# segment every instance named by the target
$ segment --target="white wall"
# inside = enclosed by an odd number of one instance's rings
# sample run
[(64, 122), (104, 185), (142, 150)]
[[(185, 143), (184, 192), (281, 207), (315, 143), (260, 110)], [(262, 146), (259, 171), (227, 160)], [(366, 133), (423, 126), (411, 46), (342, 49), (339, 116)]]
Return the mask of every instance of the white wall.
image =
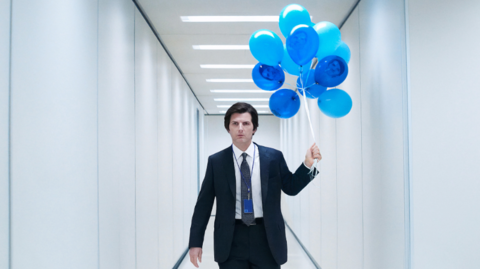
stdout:
[(478, 163), (480, 159), (480, 126), (478, 105), (480, 101), (480, 79), (478, 75), (480, 68), (480, 38), (478, 34), (480, 2), (473, 0), (457, 2), (449, 0), (441, 1), (418, 0), (408, 2), (410, 63), (412, 159), (413, 245), (413, 268), (478, 268), (480, 264), (480, 256), (477, 252), (480, 248), (480, 220), (479, 216), (480, 206), (479, 189), (480, 169)]
[(135, 81), (134, 64), (135, 59), (134, 48), (134, 4), (129, 1), (106, 0), (99, 3), (99, 82), (98, 96), (99, 100), (98, 121), (99, 128), (98, 132), (99, 146), (98, 152), (99, 166), (99, 263), (101, 269), (135, 268), (135, 144)]
[(9, 92), (10, 62), (9, 58), (10, 40), (10, 0), (1, 0), (0, 3), (0, 268), (8, 268), (9, 264), (9, 130)]
[(40, 1), (32, 2), (19, 0), (13, 2), (12, 27), (11, 143), (12, 149), (11, 160), (12, 262), (13, 268), (92, 268), (98, 266), (98, 219), (97, 102), (97, 1)]
[[(404, 100), (406, 94), (405, 15), (403, 1), (363, 0), (342, 29), (342, 39), (350, 46), (352, 53), (347, 80), (339, 88), (348, 92), (353, 100), (352, 110), (346, 117), (335, 120), (327, 117), (320, 112), (315, 101), (308, 101), (318, 143), (323, 156), (320, 166), (320, 173), (311, 185), (296, 197), (287, 197), (288, 221), (322, 268), (405, 268), (405, 221), (405, 198), (404, 187), (406, 183), (405, 162), (407, 151), (405, 151), (407, 106)], [(301, 112), (293, 118), (282, 122), (282, 148), (290, 156), (289, 165), (298, 165), (312, 140), (302, 104)]]
[[(9, 19), (1, 15), (0, 25), (2, 40), (0, 44), (0, 79), (2, 109), (0, 113), (0, 141), (2, 145), (0, 174), (5, 175), (0, 183), (1, 200), (0, 247), (0, 268), (8, 267), (8, 254), (12, 253), (12, 268), (170, 268), (187, 247), (188, 230), (197, 191), (197, 135), (202, 145), (203, 134), (197, 132), (197, 126), (203, 124), (203, 110), (132, 1), (101, 0), (97, 1), (77, 1), (65, 3), (42, 1), (31, 4), (24, 1), (13, 1), (12, 77), (11, 116), (8, 115)], [(11, 131), (12, 154), (10, 162), (12, 166), (12, 249), (8, 250), (8, 135)], [(9, 3), (1, 2), (0, 11), (9, 17)], [(9, 118), (13, 122), (10, 130), (8, 126)], [(201, 114), (197, 124), (197, 110)]]

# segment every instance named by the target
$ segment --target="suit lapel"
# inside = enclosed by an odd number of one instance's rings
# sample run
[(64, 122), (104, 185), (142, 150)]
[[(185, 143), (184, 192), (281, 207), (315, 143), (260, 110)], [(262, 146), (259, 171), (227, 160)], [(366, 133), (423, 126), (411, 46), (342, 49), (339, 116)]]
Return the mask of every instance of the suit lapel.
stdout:
[(269, 168), (270, 161), (270, 157), (267, 152), (265, 148), (255, 143), (257, 146), (259, 151), (260, 163), (260, 173), (261, 179), (262, 197), (262, 201), (265, 206), (265, 203), (268, 191)]
[(225, 161), (225, 168), (227, 181), (233, 196), (236, 197), (236, 185), (235, 170), (234, 166), (232, 149), (233, 148), (229, 147), (224, 150), (225, 155), (223, 158)]

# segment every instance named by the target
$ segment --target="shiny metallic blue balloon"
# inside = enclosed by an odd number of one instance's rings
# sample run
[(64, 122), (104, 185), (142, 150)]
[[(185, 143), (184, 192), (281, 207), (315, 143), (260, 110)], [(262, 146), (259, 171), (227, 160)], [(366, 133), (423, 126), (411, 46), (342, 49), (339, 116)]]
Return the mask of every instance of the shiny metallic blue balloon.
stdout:
[(319, 42), (319, 38), (315, 30), (311, 27), (305, 24), (301, 24), (294, 27), (290, 35), (286, 41), (286, 45), (288, 53), (292, 60), (298, 65), (303, 66), (311, 61), (315, 56), (318, 50)]
[(252, 54), (259, 62), (269, 65), (274, 66), (280, 64), (283, 58), (283, 49), (284, 49), (282, 40), (273, 32), (269, 30), (262, 29), (257, 31), (253, 33), (249, 41), (249, 47)]
[(300, 72), (300, 70), (307, 70), (309, 69), (311, 65), (311, 61), (303, 66), (301, 67), (294, 62), (290, 57), (287, 50), (286, 46), (285, 44), (284, 52), (284, 56), (281, 63), (281, 66), (284, 71), (292, 75), (299, 76)]
[(258, 64), (253, 68), (252, 73), (252, 77), (255, 84), (260, 88), (264, 90), (270, 91), (279, 89), (283, 84), (285, 80), (285, 75), (282, 69), (278, 66), (271, 66), (260, 63), (256, 63)]
[(311, 69), (310, 71), (305, 74), (303, 74), (297, 78), (297, 83), (296, 83), (298, 90), (299, 91), (302, 96), (305, 88), (307, 98), (314, 99), (318, 98), (319, 96), (327, 90), (327, 87), (322, 86), (316, 83), (314, 77), (315, 70)]
[(338, 27), (334, 24), (327, 21), (323, 21), (318, 23), (313, 27), (317, 33), (319, 37), (319, 47), (316, 55), (319, 60), (329, 55), (333, 55), (336, 49), (341, 41), (341, 33)]
[(333, 118), (338, 118), (342, 117), (346, 115), (351, 111), (352, 105), (352, 100), (350, 96), (345, 91), (338, 89), (330, 89), (319, 96), (318, 101), (318, 105), (321, 111), (326, 115)]
[(351, 54), (350, 50), (348, 46), (345, 42), (341, 41), (339, 45), (337, 47), (333, 55), (336, 55), (344, 59), (347, 64), (348, 64), (350, 60)]
[(324, 58), (319, 61), (315, 69), (315, 81), (319, 84), (325, 87), (333, 87), (337, 86), (343, 82), (346, 78), (348, 74), (348, 66), (344, 59), (338, 56), (332, 55)]
[(280, 14), (279, 19), (279, 26), (282, 33), (286, 39), (290, 35), (293, 28), (298, 25), (301, 24), (311, 25), (311, 21), (310, 16), (307, 10), (303, 6), (296, 4), (290, 4), (283, 9)]
[(291, 117), (295, 115), (298, 111), (300, 107), (300, 98), (296, 92), (292, 90), (288, 89), (280, 89), (271, 95), (269, 102), (269, 106), (272, 113), (277, 117), (286, 119)]

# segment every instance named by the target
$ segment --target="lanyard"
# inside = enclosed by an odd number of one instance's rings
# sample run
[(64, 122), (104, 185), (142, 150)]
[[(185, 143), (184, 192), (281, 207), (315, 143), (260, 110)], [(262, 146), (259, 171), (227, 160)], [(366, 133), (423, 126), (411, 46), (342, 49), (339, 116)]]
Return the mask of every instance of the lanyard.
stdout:
[[(250, 197), (250, 187), (246, 180), (245, 179), (243, 175), (237, 160), (235, 153), (233, 149), (233, 144), (232, 146), (232, 151), (234, 155), (235, 160), (239, 169), (241, 176), (241, 177), (244, 181), (247, 187), (247, 189)], [(253, 175), (253, 170), (255, 162), (255, 156), (256, 148), (254, 145), (254, 151), (252, 167), (250, 178), (250, 182), (251, 184), (251, 179)]]

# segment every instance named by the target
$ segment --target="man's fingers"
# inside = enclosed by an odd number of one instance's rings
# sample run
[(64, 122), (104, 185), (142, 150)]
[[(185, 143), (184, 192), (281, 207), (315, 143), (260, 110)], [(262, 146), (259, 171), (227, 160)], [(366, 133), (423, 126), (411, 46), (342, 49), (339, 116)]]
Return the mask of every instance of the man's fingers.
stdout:
[(198, 268), (199, 267), (197, 263), (197, 257), (194, 255), (190, 255), (190, 259), (192, 264), (196, 267)]
[(200, 250), (198, 258), (199, 258), (200, 264), (202, 261), (202, 250)]

